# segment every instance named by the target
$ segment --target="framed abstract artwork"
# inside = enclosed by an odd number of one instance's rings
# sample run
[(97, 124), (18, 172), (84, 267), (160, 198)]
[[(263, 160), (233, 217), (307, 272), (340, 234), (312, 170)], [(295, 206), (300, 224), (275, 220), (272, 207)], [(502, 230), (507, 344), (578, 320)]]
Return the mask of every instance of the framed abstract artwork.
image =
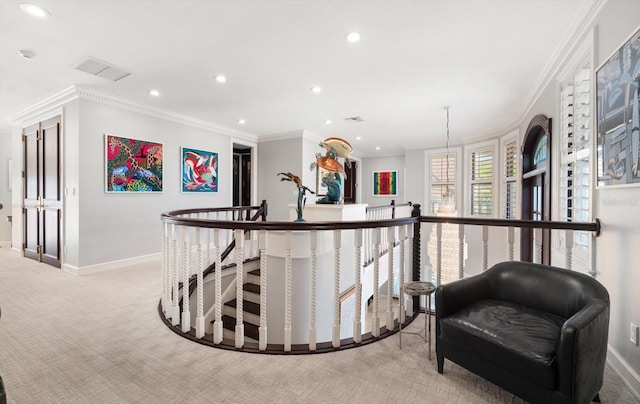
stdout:
[(181, 191), (188, 193), (196, 192), (199, 193), (218, 192), (218, 153), (191, 148), (181, 147), (182, 176), (181, 174), (182, 182)]
[(105, 176), (106, 192), (113, 193), (163, 192), (163, 144), (159, 143), (130, 138), (125, 138), (112, 135), (105, 135)]
[(397, 191), (398, 171), (373, 171), (373, 181), (372, 186), (373, 192), (373, 196), (397, 196)]
[(598, 186), (631, 184), (640, 185), (640, 32), (638, 28), (625, 42), (596, 72), (597, 109), (596, 114), (597, 136), (598, 175)]

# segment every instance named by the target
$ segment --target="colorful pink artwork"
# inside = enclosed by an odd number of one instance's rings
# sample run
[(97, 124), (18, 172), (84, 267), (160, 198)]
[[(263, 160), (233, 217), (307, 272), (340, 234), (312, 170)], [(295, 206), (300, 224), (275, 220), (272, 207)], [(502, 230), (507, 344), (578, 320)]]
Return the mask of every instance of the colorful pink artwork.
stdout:
[(218, 192), (218, 153), (189, 148), (183, 147), (182, 150), (182, 192)]
[(106, 192), (161, 192), (163, 188), (163, 144), (128, 138), (124, 138), (106, 134), (105, 140), (106, 160)]

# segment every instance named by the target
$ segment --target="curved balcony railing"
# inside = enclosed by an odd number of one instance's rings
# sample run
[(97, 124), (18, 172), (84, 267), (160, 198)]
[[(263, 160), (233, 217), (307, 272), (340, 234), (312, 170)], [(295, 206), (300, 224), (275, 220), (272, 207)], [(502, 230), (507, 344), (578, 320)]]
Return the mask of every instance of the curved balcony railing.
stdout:
[[(420, 313), (420, 299), (399, 296), (399, 284), (427, 277), (422, 273), (421, 242), (421, 226), (431, 224), (437, 234), (442, 235), (442, 226), (459, 226), (459, 239), (463, 240), (466, 226), (481, 227), (483, 235), (483, 270), (489, 266), (488, 228), (506, 227), (508, 259), (513, 259), (515, 228), (564, 229), (568, 234), (576, 231), (599, 232), (600, 223), (543, 222), (420, 216), (420, 205), (411, 206), (411, 216), (369, 220), (330, 222), (280, 222), (266, 221), (267, 204), (261, 206), (180, 210), (163, 214), (162, 274), (163, 284), (159, 313), (171, 330), (197, 342), (223, 348), (255, 352), (282, 353), (304, 353), (323, 352), (359, 346), (385, 337), (397, 331), (399, 322), (410, 323)], [(435, 282), (441, 283), (442, 243), (435, 244)], [(371, 251), (371, 264), (366, 265), (366, 251)], [(459, 276), (465, 276), (460, 263)], [(571, 268), (571, 258), (567, 258), (567, 267)], [(571, 249), (567, 247), (567, 257), (571, 257)], [(406, 308), (400, 314), (398, 307)]]

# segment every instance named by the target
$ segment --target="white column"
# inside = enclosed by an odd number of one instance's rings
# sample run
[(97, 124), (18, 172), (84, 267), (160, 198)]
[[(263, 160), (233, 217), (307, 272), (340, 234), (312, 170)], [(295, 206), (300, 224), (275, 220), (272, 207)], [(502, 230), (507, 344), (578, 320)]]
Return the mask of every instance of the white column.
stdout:
[(291, 351), (292, 339), (292, 309), (291, 305), (292, 295), (291, 287), (292, 279), (292, 231), (287, 231), (285, 235), (285, 313), (284, 336), (284, 351), (288, 352)]
[(260, 316), (259, 339), (259, 350), (266, 351), (267, 343), (267, 265), (267, 234), (266, 230), (260, 230), (259, 235), (260, 261)]
[(221, 282), (221, 269), (222, 261), (221, 256), (222, 252), (220, 240), (220, 229), (215, 228), (213, 236), (214, 242), (215, 265), (214, 274), (214, 312), (213, 335), (213, 341), (216, 345), (222, 343), (223, 339), (222, 303), (221, 299), (222, 295)]
[(189, 235), (191, 232), (191, 228), (183, 226), (181, 229), (181, 234), (183, 238), (182, 253), (182, 270), (183, 274), (182, 295), (183, 296), (182, 303), (182, 332), (187, 332), (191, 330), (190, 319), (189, 285), (190, 271), (190, 244)]
[(204, 297), (204, 288), (203, 273), (205, 265), (205, 254), (201, 240), (201, 228), (195, 228), (196, 233), (197, 255), (197, 293), (196, 324), (196, 338), (202, 338), (205, 334), (204, 311), (203, 303)]
[(244, 270), (243, 266), (244, 262), (244, 231), (236, 228), (235, 233), (236, 246), (235, 244), (236, 256), (236, 315), (235, 338), (235, 348), (242, 348), (244, 344), (243, 303), (243, 288)]
[(356, 251), (355, 258), (355, 299), (356, 305), (354, 322), (353, 327), (354, 328), (353, 335), (353, 340), (356, 344), (361, 342), (362, 332), (361, 318), (362, 312), (362, 284), (361, 280), (362, 268), (362, 255), (363, 233), (363, 229), (354, 229), (354, 239)]
[(341, 242), (341, 230), (334, 230), (333, 234), (334, 248), (334, 320), (332, 344), (334, 348), (340, 347), (340, 264)]
[(379, 299), (379, 291), (380, 249), (380, 244), (382, 236), (382, 229), (380, 228), (373, 229), (374, 255), (374, 270), (373, 293), (373, 302), (372, 325), (371, 333), (374, 337), (378, 337), (380, 333)]
[(392, 305), (393, 297), (393, 290), (394, 276), (393, 272), (394, 262), (395, 233), (395, 227), (391, 226), (386, 228), (388, 247), (388, 266), (387, 289), (386, 325), (387, 330), (392, 331), (394, 328), (394, 314)]
[(310, 233), (310, 264), (311, 268), (310, 293), (310, 312), (309, 335), (309, 351), (316, 351), (316, 292), (317, 287), (316, 283), (317, 277), (317, 231), (313, 229)]

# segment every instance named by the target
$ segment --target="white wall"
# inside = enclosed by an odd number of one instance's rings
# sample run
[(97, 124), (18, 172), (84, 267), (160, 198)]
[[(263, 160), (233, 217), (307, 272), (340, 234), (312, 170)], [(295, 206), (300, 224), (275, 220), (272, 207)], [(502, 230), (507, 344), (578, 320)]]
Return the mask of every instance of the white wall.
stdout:
[[(289, 220), (289, 204), (297, 203), (297, 189), (294, 183), (286, 181), (281, 181), (277, 174), (281, 172), (289, 172), (298, 176), (303, 176), (302, 158), (301, 154), (303, 150), (302, 137), (298, 137), (260, 142), (258, 146), (259, 162), (258, 161), (259, 200), (266, 200), (268, 204), (268, 220)], [(312, 190), (316, 187), (308, 185)]]
[(3, 125), (0, 129), (0, 204), (4, 205), (0, 212), (0, 246), (5, 247), (10, 247), (11, 241), (11, 224), (5, 219), (12, 214), (12, 203), (11, 198), (12, 192), (9, 190), (11, 182), (9, 176), (9, 160), (11, 160), (12, 146), (11, 128)]
[[(76, 252), (79, 256), (78, 264), (80, 268), (111, 261), (159, 253), (162, 232), (161, 213), (178, 209), (231, 206), (231, 192), (230, 173), (232, 162), (230, 140), (228, 136), (84, 99), (80, 99), (79, 152), (77, 156), (72, 155), (72, 140), (67, 138), (65, 142), (65, 161), (77, 159), (78, 166), (66, 165), (65, 177), (72, 181), (78, 177), (76, 193), (79, 210), (78, 221), (78, 242), (71, 237), (66, 238), (67, 254), (73, 256)], [(105, 192), (104, 153), (104, 134), (164, 143), (163, 164), (163, 193), (122, 194)], [(181, 145), (219, 153), (218, 176), (219, 191), (215, 193), (181, 193)], [(72, 188), (73, 183), (65, 183), (65, 188)]]
[[(362, 158), (361, 169), (362, 177), (361, 181), (362, 197), (362, 203), (366, 203), (370, 206), (374, 206), (389, 205), (393, 199), (398, 204), (402, 204), (406, 202), (405, 197), (405, 156), (390, 156), (387, 157)], [(398, 171), (397, 196), (373, 196), (373, 178), (372, 176), (374, 171)]]

